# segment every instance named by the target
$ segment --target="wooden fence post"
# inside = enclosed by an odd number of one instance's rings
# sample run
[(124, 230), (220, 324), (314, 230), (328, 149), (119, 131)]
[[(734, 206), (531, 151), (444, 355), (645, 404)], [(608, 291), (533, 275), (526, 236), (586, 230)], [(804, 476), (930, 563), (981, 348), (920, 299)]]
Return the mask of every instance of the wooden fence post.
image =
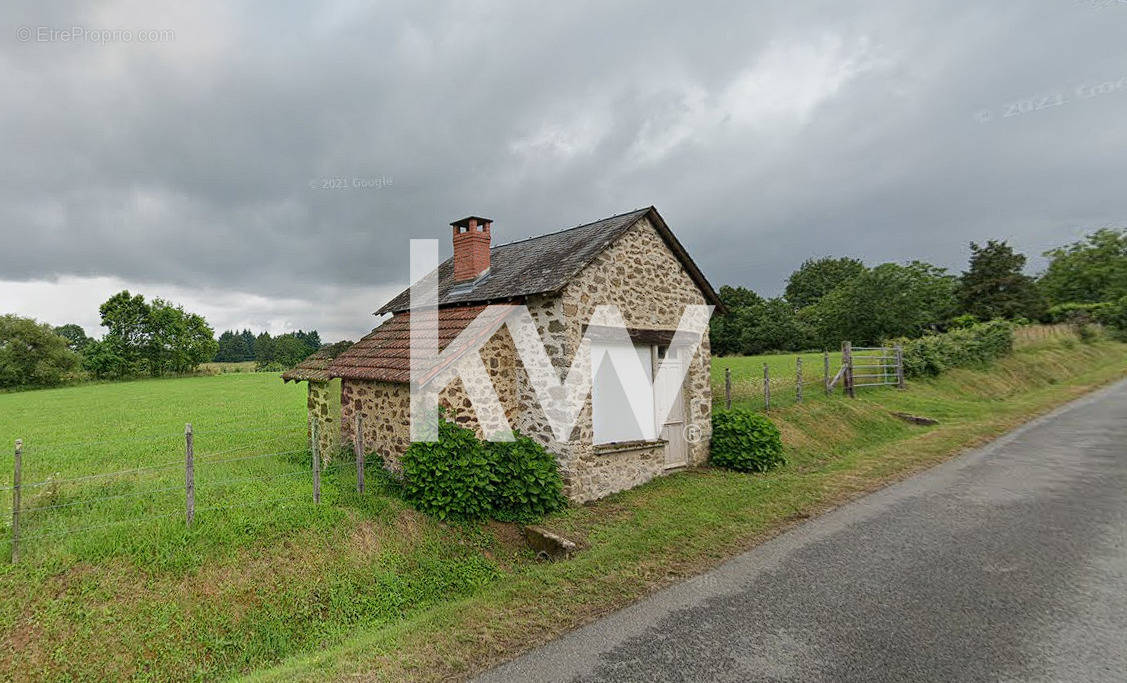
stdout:
[(851, 342), (845, 341), (842, 346), (842, 359), (844, 371), (843, 376), (843, 390), (844, 394), (851, 398), (855, 398), (855, 390), (854, 386), (852, 350)]
[(725, 405), (727, 410), (731, 410), (732, 403), (731, 392), (731, 375), (730, 368), (725, 368)]
[(828, 351), (825, 351), (823, 361), (825, 392), (828, 397), (832, 392), (830, 372), (830, 360)]
[(903, 361), (903, 352), (902, 345), (897, 344), (895, 348), (896, 375), (897, 381), (897, 388), (901, 389), (905, 389), (905, 383)]
[(770, 381), (768, 364), (764, 362), (764, 390), (765, 412), (770, 410)]
[(22, 439), (15, 440), (12, 500), (12, 525), (11, 558), (12, 563), (18, 562), (19, 556), (19, 518), (21, 499), (22, 444)]
[(365, 455), (363, 431), (363, 417), (359, 414), (355, 416), (354, 423), (355, 434), (354, 435), (354, 444), (357, 474), (357, 493), (362, 495), (364, 493), (365, 483), (364, 479), (365, 475)]
[(194, 520), (195, 502), (194, 471), (194, 438), (192, 425), (188, 423), (185, 428), (186, 456), (186, 523), (190, 528)]
[(320, 503), (320, 462), (318, 450), (317, 427), (317, 420), (311, 421), (311, 428), (313, 483), (313, 488), (314, 504)]
[(801, 403), (803, 399), (802, 392), (803, 375), (802, 362), (802, 356), (796, 356), (796, 402)]

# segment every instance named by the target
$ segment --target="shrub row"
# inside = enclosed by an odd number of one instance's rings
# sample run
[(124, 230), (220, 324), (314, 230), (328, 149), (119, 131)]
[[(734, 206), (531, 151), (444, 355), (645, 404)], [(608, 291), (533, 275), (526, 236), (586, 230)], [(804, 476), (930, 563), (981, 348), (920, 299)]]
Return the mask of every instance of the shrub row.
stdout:
[(950, 331), (946, 333), (931, 335), (915, 339), (902, 339), (895, 342), (902, 345), (905, 376), (913, 377), (938, 375), (948, 368), (984, 365), (1013, 351), (1014, 333), (1012, 323), (997, 320)]
[(1048, 318), (1055, 323), (1069, 323), (1079, 328), (1090, 323), (1098, 323), (1109, 329), (1114, 337), (1121, 340), (1127, 340), (1127, 295), (1117, 300), (1097, 303), (1070, 303), (1053, 306), (1049, 311)]
[(421, 511), (441, 519), (478, 520), (490, 517), (507, 521), (530, 522), (567, 505), (555, 457), (528, 437), (518, 434), (513, 442), (483, 442), (470, 430), (440, 418), (438, 440), (433, 442), (412, 442), (402, 459), (405, 483), (403, 489), (405, 498)]
[(1054, 324), (1067, 323), (1082, 323), (1093, 322), (1106, 323), (1107, 319), (1111, 317), (1116, 306), (1115, 302), (1101, 302), (1099, 303), (1071, 303), (1059, 304), (1051, 307), (1046, 314), (1046, 321)]

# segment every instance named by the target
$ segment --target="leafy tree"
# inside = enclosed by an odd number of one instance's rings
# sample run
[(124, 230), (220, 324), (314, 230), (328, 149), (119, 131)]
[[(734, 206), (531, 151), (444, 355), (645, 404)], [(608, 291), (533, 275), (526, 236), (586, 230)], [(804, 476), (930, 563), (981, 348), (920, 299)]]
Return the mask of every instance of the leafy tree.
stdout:
[(1017, 253), (1004, 241), (989, 240), (984, 246), (970, 242), (971, 255), (968, 270), (962, 274), (959, 280), (957, 294), (962, 311), (982, 320), (998, 318), (1012, 319), (1021, 317), (1036, 319), (1043, 315), (1047, 307), (1034, 279), (1022, 272), (1027, 259), (1023, 254)]
[(1099, 320), (1110, 328), (1114, 337), (1121, 341), (1127, 341), (1127, 294), (1115, 302), (1110, 302), (1106, 304), (1106, 309), (1100, 315)]
[(67, 345), (72, 351), (81, 352), (91, 340), (86, 334), (83, 328), (76, 324), (67, 324), (53, 328), (55, 333), (67, 340)]
[(718, 294), (729, 311), (727, 315), (715, 317), (710, 326), (710, 341), (713, 352), (718, 355), (733, 354), (751, 355), (769, 351), (797, 350), (808, 347), (810, 339), (790, 303), (781, 298), (765, 299), (754, 292), (743, 287), (722, 286)]
[(147, 328), (148, 338), (143, 353), (150, 375), (158, 376), (168, 372), (181, 373), (188, 372), (214, 357), (217, 347), (212, 330), (200, 315), (185, 312), (181, 306), (175, 306), (163, 299), (154, 299), (151, 304)]
[(930, 264), (914, 261), (907, 265), (885, 263), (866, 271), (836, 288), (803, 313), (814, 329), (816, 338), (824, 347), (832, 347), (844, 340), (868, 344), (878, 343), (890, 337), (915, 337), (942, 324), (953, 316), (957, 308), (955, 279), (943, 269)]
[(1073, 303), (1094, 303), (1114, 301), (1127, 294), (1127, 230), (1106, 228), (1087, 235), (1085, 239), (1043, 253), (1052, 260), (1040, 280), (1041, 288), (1052, 304)]
[(710, 345), (712, 353), (719, 355), (730, 355), (744, 352), (741, 345), (741, 340), (744, 330), (749, 323), (748, 318), (750, 310), (762, 303), (763, 299), (756, 293), (744, 287), (734, 287), (726, 285), (720, 287), (718, 295), (728, 310), (728, 314), (716, 316), (710, 323)]
[(766, 299), (747, 310), (740, 338), (741, 354), (752, 355), (772, 351), (787, 351), (808, 348), (810, 342), (808, 335), (796, 316), (796, 312), (789, 302), (781, 298)]
[(46, 386), (60, 383), (72, 372), (77, 369), (79, 358), (68, 346), (66, 339), (55, 333), (51, 326), (39, 323), (32, 319), (4, 314), (0, 319), (0, 387), (35, 386)]
[(126, 289), (112, 296), (100, 306), (101, 324), (108, 329), (102, 340), (110, 346), (106, 358), (115, 357), (119, 364), (111, 374), (117, 376), (124, 376), (138, 371), (141, 361), (141, 351), (148, 342), (148, 329), (149, 307), (141, 294), (133, 296)]
[(128, 363), (118, 353), (118, 346), (110, 340), (93, 340), (86, 346), (82, 355), (82, 365), (85, 370), (100, 379), (120, 377), (128, 372)]
[(146, 303), (142, 295), (132, 295), (126, 290), (113, 296), (100, 307), (102, 323), (108, 330), (99, 345), (93, 351), (95, 357), (87, 362), (87, 369), (99, 376), (124, 376), (143, 371), (155, 376), (171, 372), (188, 372), (215, 356), (217, 346), (212, 330), (201, 316), (187, 312), (180, 307), (161, 299)]
[(295, 366), (312, 353), (304, 340), (293, 333), (287, 333), (273, 339), (273, 361), (287, 368)]
[(796, 310), (814, 304), (831, 291), (865, 271), (865, 266), (860, 260), (844, 257), (840, 258), (825, 257), (816, 259), (808, 259), (802, 263), (800, 267), (789, 276), (784, 294), (785, 298)]

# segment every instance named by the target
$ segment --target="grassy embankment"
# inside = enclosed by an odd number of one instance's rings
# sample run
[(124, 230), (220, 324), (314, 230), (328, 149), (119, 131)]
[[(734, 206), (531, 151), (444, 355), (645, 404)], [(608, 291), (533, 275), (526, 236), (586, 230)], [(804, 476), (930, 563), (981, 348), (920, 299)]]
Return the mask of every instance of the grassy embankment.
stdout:
[[(321, 506), (312, 505), (310, 459), (307, 445), (304, 385), (284, 385), (276, 374), (227, 374), (223, 375), (101, 384), (0, 395), (0, 437), (5, 445), (3, 487), (10, 481), (12, 441), (24, 439), (21, 563), (0, 562), (0, 672), (20, 680), (92, 678), (212, 679), (277, 661), (281, 657), (338, 641), (355, 627), (392, 623), (427, 605), (470, 593), (498, 576), (498, 562), (485, 554), (496, 542), (484, 529), (448, 529), (420, 517), (383, 489), (374, 467), (369, 469), (368, 495), (356, 495), (351, 460), (330, 465), (324, 474)], [(197, 522), (189, 531), (184, 522), (184, 423), (194, 424)], [(0, 554), (6, 561), (10, 535), (11, 491), (0, 491)], [(105, 472), (145, 467), (125, 475), (102, 477)]]
[[(984, 441), (1060, 403), (1127, 374), (1127, 345), (1049, 337), (1033, 341), (989, 370), (954, 370), (935, 380), (912, 382), (908, 391), (869, 390), (854, 401), (823, 397), (771, 413), (783, 431), (790, 464), (767, 475), (748, 476), (706, 468), (674, 475), (551, 518), (548, 525), (582, 542), (586, 549), (570, 562), (539, 565), (514, 541), (511, 527), (449, 527), (421, 518), (373, 481), (363, 500), (351, 492), (352, 471), (328, 476), (325, 502), (318, 509), (305, 502), (222, 508), (205, 512), (190, 533), (179, 517), (29, 543), (25, 563), (0, 567), (0, 667), (18, 678), (207, 678), (249, 672), (268, 680), (309, 679), (360, 673), (379, 678), (438, 678), (468, 674), (716, 563), (801, 519)], [(196, 422), (200, 453), (247, 446), (235, 456), (293, 448), (295, 455), (228, 463), (240, 477), (286, 475), (275, 479), (231, 484), (199, 505), (308, 494), (303, 423), (304, 390), (258, 374), (91, 386), (0, 397), (0, 433), (8, 443), (20, 428), (30, 443), (107, 439), (132, 434), (170, 433), (163, 446), (88, 445), (57, 454), (58, 471), (69, 477), (177, 458), (183, 421)], [(893, 409), (942, 419), (939, 427), (913, 427), (887, 415)], [(219, 434), (233, 423), (243, 427), (271, 426), (276, 442), (258, 444), (255, 434)], [(89, 512), (97, 516), (124, 516), (111, 499)], [(746, 367), (762, 372), (762, 360), (747, 360)], [(137, 487), (156, 485), (138, 473)], [(69, 517), (72, 527), (96, 521)], [(45, 528), (30, 520), (25, 534)], [(164, 509), (183, 504), (181, 492)], [(81, 499), (103, 492), (83, 489)]]
[[(554, 517), (547, 525), (582, 542), (586, 550), (567, 563), (521, 567), (509, 580), (492, 584), (473, 596), (443, 604), (393, 625), (366, 631), (320, 653), (296, 657), (275, 668), (250, 677), (255, 680), (307, 680), (354, 675), (391, 680), (407, 677), (432, 680), (468, 675), (676, 581), (699, 572), (811, 516), (982, 443), (1062, 403), (1127, 375), (1127, 345), (1104, 342), (1084, 346), (1067, 333), (1034, 329), (1023, 332), (1019, 351), (986, 370), (956, 369), (939, 378), (911, 382), (908, 392), (885, 389), (862, 391), (858, 400), (819, 399), (772, 413), (783, 433), (790, 464), (767, 475), (749, 476), (706, 468), (660, 479), (648, 485)], [(938, 427), (914, 427), (888, 415), (892, 409), (940, 418)], [(761, 371), (761, 360), (747, 361)]]

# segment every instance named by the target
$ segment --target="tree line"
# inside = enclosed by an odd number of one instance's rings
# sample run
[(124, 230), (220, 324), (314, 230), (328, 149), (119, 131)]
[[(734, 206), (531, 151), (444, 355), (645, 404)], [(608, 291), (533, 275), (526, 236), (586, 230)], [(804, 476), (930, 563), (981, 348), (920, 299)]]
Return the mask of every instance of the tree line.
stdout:
[(91, 338), (80, 325), (71, 324), (54, 327), (29, 318), (12, 315), (0, 315), (0, 388), (55, 385), (84, 378), (115, 379), (145, 375), (155, 377), (193, 372), (203, 363), (213, 361), (255, 361), (259, 369), (280, 369), (293, 366), (321, 347), (318, 331), (301, 331), (274, 336), (265, 332), (255, 335), (248, 330), (226, 332), (216, 341), (213, 329), (202, 316), (160, 298), (147, 301), (143, 295), (122, 291), (112, 296), (99, 307), (101, 326), (107, 330), (100, 339)]
[(1106, 228), (1093, 232), (1081, 240), (1043, 253), (1050, 260), (1047, 269), (1036, 278), (1024, 273), (1027, 258), (1004, 241), (988, 240), (985, 244), (971, 243), (968, 268), (958, 276), (927, 262), (885, 263), (870, 267), (858, 259), (828, 257), (808, 259), (788, 277), (782, 297), (766, 298), (743, 286), (722, 286), (718, 294), (730, 312), (711, 321), (710, 339), (714, 355), (752, 355), (766, 352), (837, 348), (845, 339), (859, 344), (876, 344), (893, 337), (916, 337), (979, 321), (996, 319), (1049, 322), (1100, 322), (1115, 330), (1127, 330), (1127, 230)]
[(214, 358), (215, 362), (240, 362), (255, 361), (259, 368), (264, 369), (273, 367), (290, 368), (323, 346), (319, 334), (316, 330), (308, 332), (301, 330), (272, 337), (267, 331), (256, 335), (247, 328), (241, 331), (225, 330), (219, 337), (217, 344), (218, 348)]

